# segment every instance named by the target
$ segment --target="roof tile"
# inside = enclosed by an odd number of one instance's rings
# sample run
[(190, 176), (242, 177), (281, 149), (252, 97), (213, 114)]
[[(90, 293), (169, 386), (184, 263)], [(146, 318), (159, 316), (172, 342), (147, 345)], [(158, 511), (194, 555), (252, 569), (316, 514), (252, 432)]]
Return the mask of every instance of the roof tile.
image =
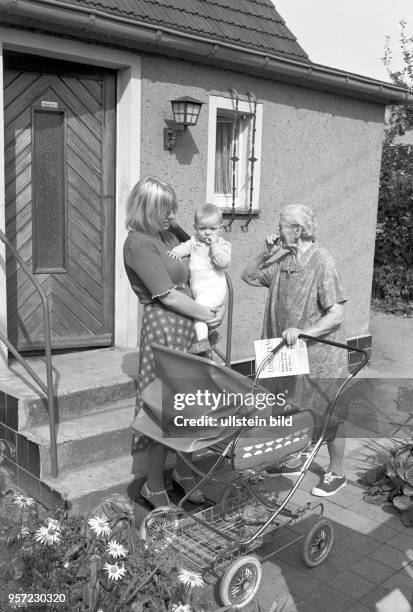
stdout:
[(270, 0), (63, 0), (67, 4), (102, 11), (114, 16), (118, 15), (149, 24), (228, 43), (274, 55), (309, 61), (308, 56), (299, 44)]

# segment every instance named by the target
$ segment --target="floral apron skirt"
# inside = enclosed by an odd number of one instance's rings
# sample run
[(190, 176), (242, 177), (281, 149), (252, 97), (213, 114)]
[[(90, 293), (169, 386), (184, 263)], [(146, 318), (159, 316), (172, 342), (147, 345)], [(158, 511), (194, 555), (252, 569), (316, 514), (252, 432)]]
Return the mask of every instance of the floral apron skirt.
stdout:
[[(153, 352), (150, 345), (154, 343), (173, 349), (186, 352), (195, 339), (194, 320), (170, 310), (157, 302), (144, 305), (141, 329), (138, 371), (137, 390), (135, 417), (143, 408), (142, 392), (155, 378), (155, 368)], [(146, 436), (134, 431), (132, 453), (145, 449), (153, 441)]]

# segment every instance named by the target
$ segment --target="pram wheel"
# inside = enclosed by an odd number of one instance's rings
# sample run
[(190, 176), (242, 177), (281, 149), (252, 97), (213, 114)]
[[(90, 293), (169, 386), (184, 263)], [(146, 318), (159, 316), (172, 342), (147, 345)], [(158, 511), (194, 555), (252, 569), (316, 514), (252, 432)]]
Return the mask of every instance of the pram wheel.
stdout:
[(302, 557), (307, 566), (311, 567), (315, 567), (321, 564), (326, 559), (330, 552), (334, 541), (334, 534), (332, 524), (326, 519), (321, 519), (314, 524), (305, 537), (303, 544)]
[[(168, 506), (159, 507), (151, 511), (144, 519), (141, 524), (139, 531), (139, 536), (142, 541), (153, 544), (158, 549), (164, 549), (168, 547), (171, 542), (171, 524), (176, 517), (176, 513)], [(168, 530), (166, 529), (168, 525)]]
[(262, 569), (261, 564), (257, 557), (253, 555), (248, 555), (239, 558), (232, 562), (227, 568), (221, 580), (219, 587), (219, 595), (221, 600), (224, 605), (232, 606), (233, 609), (242, 609), (252, 601), (259, 588), (262, 576)]

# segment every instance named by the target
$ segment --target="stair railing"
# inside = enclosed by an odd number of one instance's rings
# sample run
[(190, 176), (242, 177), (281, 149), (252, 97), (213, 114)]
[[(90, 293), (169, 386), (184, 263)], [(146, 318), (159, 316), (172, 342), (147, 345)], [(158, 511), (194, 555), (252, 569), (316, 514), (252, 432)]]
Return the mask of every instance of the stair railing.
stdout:
[(46, 384), (45, 384), (31, 366), (11, 343), (7, 337), (0, 331), (0, 340), (4, 343), (15, 358), (37, 384), (46, 397), (49, 419), (50, 441), (51, 471), (52, 477), (56, 478), (58, 474), (57, 455), (56, 428), (54, 404), (53, 382), (51, 354), (51, 342), (50, 317), (47, 298), (41, 286), (35, 278), (22, 258), (18, 251), (5, 235), (0, 229), (0, 239), (10, 250), (16, 260), (22, 268), (40, 296), (43, 310), (44, 336), (45, 342)]

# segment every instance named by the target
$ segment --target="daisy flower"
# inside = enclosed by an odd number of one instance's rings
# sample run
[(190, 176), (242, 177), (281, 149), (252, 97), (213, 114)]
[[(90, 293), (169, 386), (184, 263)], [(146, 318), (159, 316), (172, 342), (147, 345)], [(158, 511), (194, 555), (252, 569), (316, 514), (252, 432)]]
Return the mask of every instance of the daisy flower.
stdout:
[(204, 586), (204, 582), (200, 574), (192, 572), (182, 568), (179, 570), (178, 577), (181, 582), (185, 585), (193, 588), (196, 587), (200, 587)]
[(105, 563), (103, 567), (103, 569), (107, 572), (109, 580), (113, 580), (117, 581), (120, 577), (121, 578), (125, 575), (126, 571), (125, 567), (123, 565), (119, 566), (116, 562), (115, 564)]
[(108, 554), (115, 558), (126, 557), (128, 553), (128, 550), (121, 544), (116, 541), (117, 540), (112, 539), (108, 544), (107, 549)]
[(52, 527), (56, 529), (56, 530), (60, 532), (61, 531), (61, 527), (59, 522), (56, 519), (49, 517), (48, 516), (46, 520), (48, 527)]
[(18, 505), (21, 509), (27, 506), (31, 506), (35, 504), (35, 500), (32, 498), (21, 495), (15, 495), (14, 499), (14, 503)]
[(172, 612), (192, 612), (192, 609), (190, 605), (188, 604), (174, 604), (172, 607)]
[(41, 527), (35, 532), (34, 537), (35, 540), (40, 542), (45, 545), (52, 545), (60, 542), (61, 537), (60, 530), (54, 529), (56, 528), (50, 525), (46, 527)]
[(98, 536), (103, 535), (111, 535), (111, 530), (108, 524), (107, 519), (97, 516), (87, 521), (90, 527)]

